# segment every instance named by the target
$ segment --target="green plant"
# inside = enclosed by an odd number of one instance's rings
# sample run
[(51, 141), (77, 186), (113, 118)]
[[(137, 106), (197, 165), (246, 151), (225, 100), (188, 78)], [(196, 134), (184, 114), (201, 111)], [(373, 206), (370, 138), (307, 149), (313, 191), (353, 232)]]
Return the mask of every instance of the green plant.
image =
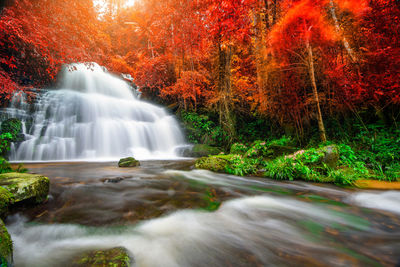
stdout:
[(246, 153), (245, 156), (249, 158), (261, 157), (267, 154), (268, 148), (267, 141), (257, 140), (253, 142), (253, 143)]
[(337, 169), (339, 170), (330, 170), (328, 174), (328, 178), (329, 177), (333, 180), (335, 184), (342, 185), (352, 185), (355, 179), (355, 177), (351, 175), (348, 175), (350, 174), (345, 172), (341, 169)]
[(242, 155), (246, 153), (248, 149), (249, 148), (245, 145), (241, 143), (235, 143), (231, 146), (230, 153), (233, 154), (238, 154)]
[(280, 157), (280, 158), (274, 160), (270, 162), (266, 162), (264, 165), (265, 173), (264, 171), (264, 176), (275, 179), (280, 180), (293, 180), (297, 177), (295, 177), (295, 172), (294, 167), (295, 163), (293, 159), (291, 158)]
[(11, 166), (10, 165), (7, 160), (3, 159), (5, 158), (0, 157), (0, 173), (4, 173), (11, 172), (12, 170)]
[(256, 159), (251, 159), (242, 157), (244, 156), (238, 155), (233, 155), (229, 160), (229, 165), (228, 163), (225, 167), (225, 171), (228, 173), (240, 176), (242, 176), (250, 174), (254, 174), (257, 170), (258, 160)]
[(224, 134), (222, 129), (220, 125), (218, 125), (213, 121), (206, 115), (200, 115), (196, 113), (181, 111), (180, 116), (186, 129), (188, 141), (196, 144), (200, 143), (204, 143), (212, 145), (215, 144), (221, 144), (226, 142), (227, 138)]

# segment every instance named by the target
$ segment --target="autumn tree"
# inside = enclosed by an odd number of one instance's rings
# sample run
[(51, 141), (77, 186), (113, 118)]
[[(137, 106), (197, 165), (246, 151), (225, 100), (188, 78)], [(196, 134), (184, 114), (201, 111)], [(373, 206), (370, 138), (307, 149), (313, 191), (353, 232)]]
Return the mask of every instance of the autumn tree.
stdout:
[(61, 65), (65, 63), (95, 61), (106, 65), (106, 54), (109, 48), (109, 38), (101, 32), (102, 24), (98, 19), (96, 11), (91, 0), (77, 1), (70, 1), (62, 0), (56, 1), (44, 0), (32, 1), (22, 0), (14, 2), (2, 11), (0, 21), (0, 76), (4, 82), (2, 91), (4, 92), (3, 99), (7, 99), (17, 86), (41, 86), (51, 83), (55, 78)]

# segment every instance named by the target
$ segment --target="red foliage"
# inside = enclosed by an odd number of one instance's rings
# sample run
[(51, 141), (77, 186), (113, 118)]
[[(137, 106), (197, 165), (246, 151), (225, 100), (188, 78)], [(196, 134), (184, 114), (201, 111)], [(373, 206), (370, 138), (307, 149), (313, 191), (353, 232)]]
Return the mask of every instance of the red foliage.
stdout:
[(206, 101), (210, 96), (209, 81), (204, 74), (200, 73), (196, 71), (186, 71), (182, 72), (181, 76), (174, 85), (161, 89), (161, 96), (167, 98), (171, 99), (177, 102), (182, 107), (186, 109), (190, 106), (195, 109), (196, 109), (199, 104), (204, 105)]
[(140, 87), (144, 97), (150, 98), (156, 98), (159, 94), (161, 88), (165, 88), (171, 86), (176, 80), (174, 69), (170, 56), (159, 56), (161, 57), (149, 58), (143, 58), (139, 64), (137, 68), (135, 75), (135, 81), (139, 87)]
[[(108, 49), (107, 37), (101, 31), (101, 25), (97, 18), (97, 14), (94, 9), (92, 1), (88, 0), (80, 1), (60, 0), (56, 1), (46, 0), (35, 1), (21, 0), (6, 8), (2, 11), (0, 19), (0, 70), (10, 76), (8, 82), (13, 81), (17, 84), (39, 86), (50, 83), (55, 77), (61, 65), (65, 63), (75, 62), (94, 61), (104, 64), (104, 51)], [(7, 93), (11, 93), (14, 88), (9, 82), (3, 87), (8, 88)]]

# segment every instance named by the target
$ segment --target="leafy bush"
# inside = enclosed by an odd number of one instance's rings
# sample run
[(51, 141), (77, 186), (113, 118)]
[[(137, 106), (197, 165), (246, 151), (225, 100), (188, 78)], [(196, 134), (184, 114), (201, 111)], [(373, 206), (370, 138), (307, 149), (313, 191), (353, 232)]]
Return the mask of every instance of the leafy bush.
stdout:
[(230, 153), (233, 154), (238, 154), (242, 155), (246, 153), (248, 149), (249, 148), (245, 145), (241, 143), (235, 143), (231, 146)]
[(12, 170), (11, 166), (10, 165), (7, 160), (3, 159), (5, 158), (0, 157), (0, 173), (4, 173), (11, 172)]
[(6, 120), (1, 123), (0, 146), (0, 155), (5, 156), (5, 154), (9, 151), (11, 142), (14, 142), (18, 140), (19, 135), (21, 131), (22, 125), (21, 121), (17, 119), (10, 119)]
[(280, 137), (282, 138), (272, 140), (268, 145), (270, 146), (274, 145), (281, 146), (289, 146), (294, 145), (294, 141), (291, 137), (285, 136)]
[(371, 168), (378, 172), (382, 171), (384, 173), (389, 172), (393, 169), (392, 165), (396, 165), (400, 160), (400, 128), (389, 128), (382, 124), (370, 124), (364, 127), (357, 125), (356, 126), (360, 131), (354, 136), (354, 142), (357, 147), (357, 156)]
[(295, 179), (300, 179), (314, 181), (320, 181), (320, 175), (312, 168), (306, 165), (300, 160), (292, 158), (286, 157), (280, 157), (276, 159), (265, 164), (265, 171), (264, 176), (275, 179), (280, 180), (289, 180), (291, 181)]
[(216, 124), (216, 123), (209, 119), (209, 117), (205, 115), (201, 115), (194, 113), (182, 111), (180, 115), (181, 118), (184, 123), (186, 129), (188, 141), (195, 144), (202, 143), (213, 145), (217, 144), (219, 146), (227, 141), (227, 137), (223, 133), (222, 127)]
[[(16, 119), (9, 119), (1, 123), (0, 146), (0, 173), (4, 173), (13, 171), (9, 163), (1, 156), (5, 156), (10, 149), (11, 142), (18, 141), (22, 126), (21, 120)], [(26, 172), (26, 169), (20, 165), (16, 171)]]
[[(257, 140), (253, 142), (253, 143), (245, 155), (250, 158), (263, 157), (269, 157), (274, 155), (277, 156), (284, 154), (288, 151), (285, 151), (281, 149), (293, 143), (293, 140), (289, 137), (284, 136), (279, 139), (275, 139), (268, 142), (267, 141)], [(278, 151), (281, 150), (283, 151)]]
[(238, 155), (234, 155), (230, 158), (228, 166), (227, 164), (224, 170), (228, 173), (236, 175), (241, 176), (252, 174), (254, 174), (257, 170), (258, 160), (256, 159), (251, 159), (242, 157), (244, 156)]

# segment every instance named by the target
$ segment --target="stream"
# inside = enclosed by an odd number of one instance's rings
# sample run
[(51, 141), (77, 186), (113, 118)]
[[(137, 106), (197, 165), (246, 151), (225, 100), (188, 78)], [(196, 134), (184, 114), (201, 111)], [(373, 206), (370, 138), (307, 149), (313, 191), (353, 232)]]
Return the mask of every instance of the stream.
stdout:
[(29, 163), (25, 165), (31, 173), (39, 173), (51, 178), (50, 195), (47, 202), (34, 208), (17, 212), (8, 218), (6, 223), (14, 243), (14, 266), (67, 266), (73, 257), (86, 250), (111, 248), (121, 246), (127, 248), (135, 262), (135, 266), (339, 266), (398, 266), (400, 259), (400, 191), (365, 191), (301, 182), (284, 182), (252, 177), (247, 178), (193, 169), (193, 160), (142, 161), (139, 168), (118, 168), (116, 162)]

